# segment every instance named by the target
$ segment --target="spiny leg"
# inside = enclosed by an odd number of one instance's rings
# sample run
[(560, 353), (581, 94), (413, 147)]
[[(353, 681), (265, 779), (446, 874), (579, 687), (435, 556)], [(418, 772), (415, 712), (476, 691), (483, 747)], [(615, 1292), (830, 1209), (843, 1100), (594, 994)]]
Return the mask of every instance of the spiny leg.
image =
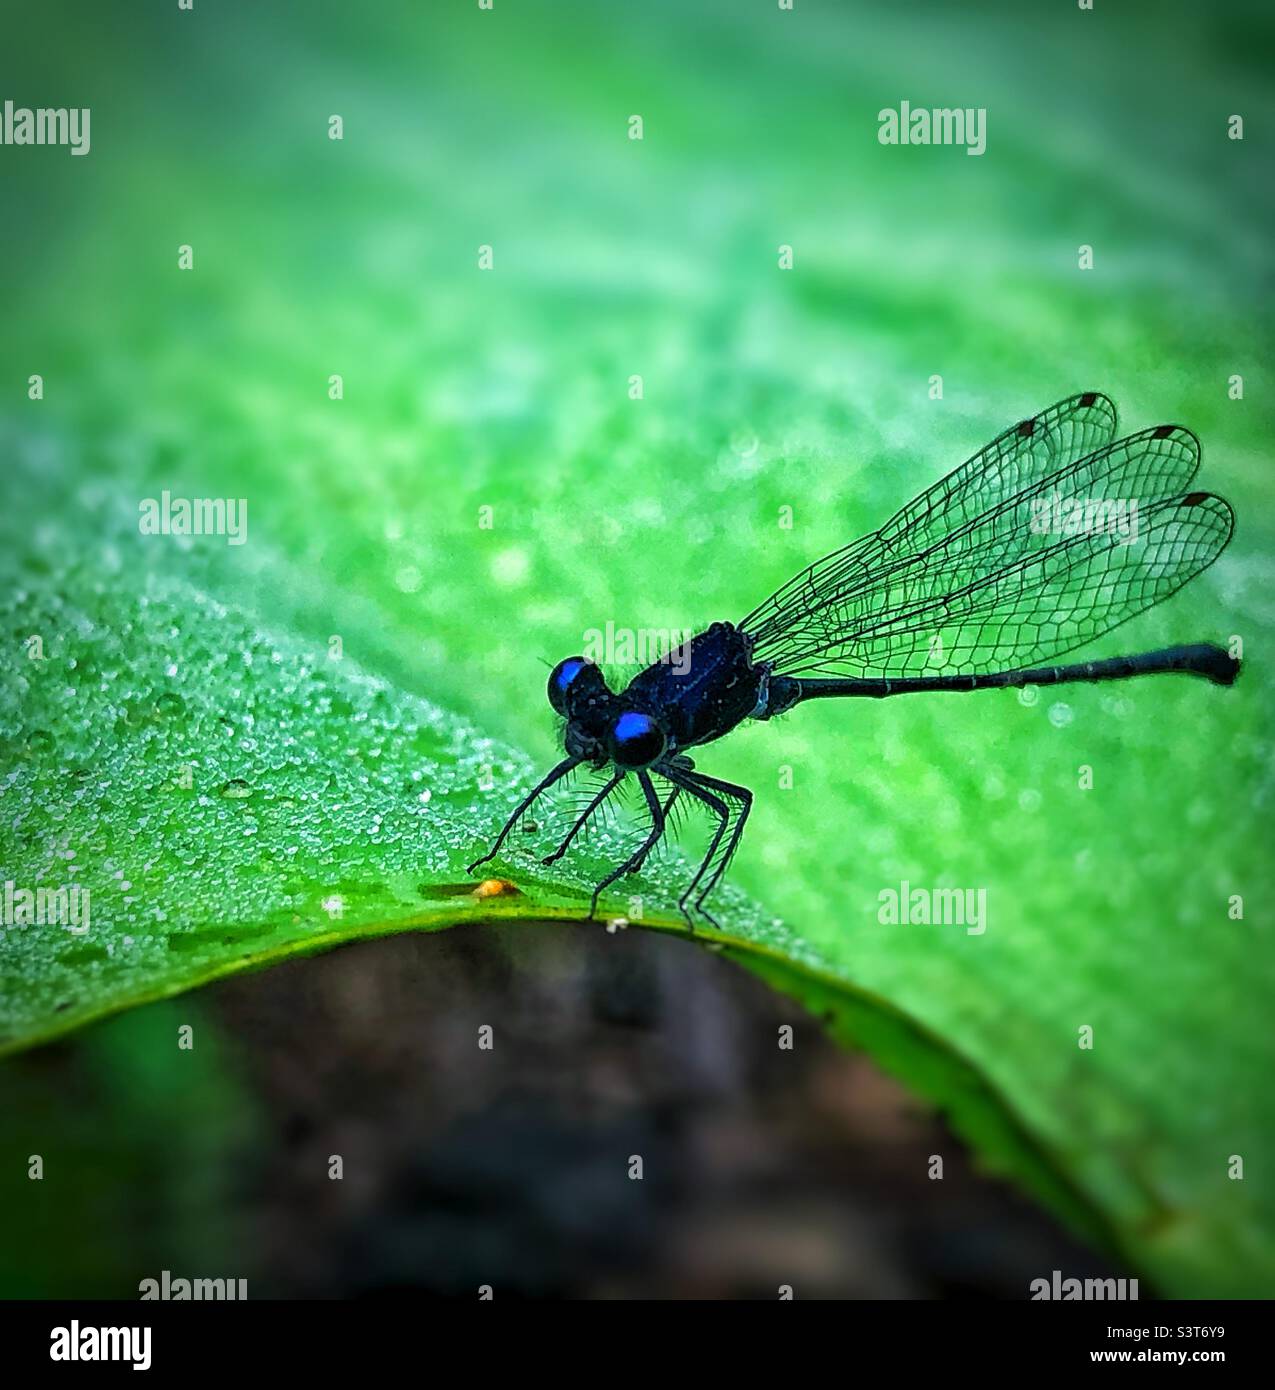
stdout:
[(708, 880), (697, 895), (694, 906), (720, 931), (720, 926), (703, 905), (721, 880), (738, 847), (753, 804), (753, 795), (749, 789), (713, 778), (698, 772), (693, 778), (698, 784), (711, 788), (720, 795), (730, 797), (740, 804), (741, 810), (717, 864), (709, 873)]
[(622, 864), (603, 879), (594, 889), (588, 918), (592, 919), (596, 912), (601, 893), (613, 882), (636, 867), (662, 835), (664, 831), (664, 812), (648, 773), (643, 771), (636, 774), (641, 786), (653, 819), (652, 829), (641, 847)]
[[(666, 830), (671, 811), (683, 789), (678, 783), (668, 776), (668, 768), (675, 768), (681, 772), (694, 771), (694, 764), (691, 758), (684, 754), (678, 754), (667, 760), (660, 768), (652, 768), (651, 771), (660, 773), (672, 784), (673, 790), (664, 805), (663, 812), (666, 823)], [(631, 872), (636, 872), (650, 852), (648, 847), (641, 852), (641, 859)]]
[(554, 852), (542, 860), (543, 864), (548, 865), (554, 863), (563, 856), (575, 837), (595, 811), (619, 784), (623, 779), (625, 772), (621, 771), (615, 774), (593, 798)]
[(716, 852), (729, 821), (729, 813), (725, 802), (708, 790), (699, 787), (684, 774), (676, 775), (665, 771), (667, 777), (696, 799), (707, 805), (720, 820), (707, 852), (688, 885), (679, 898), (678, 907), (693, 934), (695, 929), (693, 918), (687, 909), (686, 904)]
[[(662, 813), (666, 826), (668, 821), (671, 810), (681, 791), (680, 787), (675, 786), (672, 793), (664, 804)], [(639, 852), (639, 857), (630, 870), (630, 873), (637, 872), (645, 861), (654, 845), (644, 845)]]
[[(705, 782), (712, 786), (712, 793), (705, 787), (699, 788), (704, 795), (713, 795), (715, 801), (723, 808), (724, 814), (706, 855), (691, 883), (685, 891), (681, 900), (682, 905), (694, 895), (695, 899), (692, 911), (701, 913), (714, 928), (721, 930), (720, 923), (702, 906), (733, 851), (740, 822), (747, 817), (748, 805), (738, 793), (743, 790), (705, 777)], [(738, 816), (732, 828), (732, 813)]]
[(529, 807), (542, 793), (576, 767), (582, 759), (570, 757), (561, 762), (527, 795), (510, 816), (488, 853), (468, 866), (466, 873), (471, 875), (477, 867), (495, 857), (514, 826)]

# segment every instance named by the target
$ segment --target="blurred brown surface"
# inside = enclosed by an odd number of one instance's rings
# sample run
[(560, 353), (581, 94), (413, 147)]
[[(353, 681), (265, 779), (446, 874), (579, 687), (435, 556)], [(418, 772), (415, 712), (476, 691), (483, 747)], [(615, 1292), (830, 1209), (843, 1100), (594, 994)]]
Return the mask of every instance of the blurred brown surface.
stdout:
[[(774, 1297), (785, 1283), (803, 1298), (1026, 1297), (1029, 1280), (1057, 1267), (1076, 1275), (1116, 1273), (1010, 1188), (975, 1173), (961, 1143), (867, 1059), (839, 1050), (799, 1009), (726, 960), (681, 941), (638, 931), (508, 926), (411, 935), (364, 943), (218, 985), (201, 996), (266, 1118), (267, 1147), (248, 1167), (236, 1217), (252, 1234), (253, 1296), (367, 1296), (400, 1293), (474, 1294), (485, 1283), (500, 1297)], [(927, 1177), (931, 1154), (944, 1156), (944, 1180)], [(794, 1027), (794, 1050), (777, 1046), (781, 1024)], [(327, 1177), (332, 1154), (344, 1158), (344, 1180)], [(494, 1028), (493, 1049), (478, 1047), (481, 1025)], [(631, 1155), (642, 1157), (644, 1178), (629, 1178)]]

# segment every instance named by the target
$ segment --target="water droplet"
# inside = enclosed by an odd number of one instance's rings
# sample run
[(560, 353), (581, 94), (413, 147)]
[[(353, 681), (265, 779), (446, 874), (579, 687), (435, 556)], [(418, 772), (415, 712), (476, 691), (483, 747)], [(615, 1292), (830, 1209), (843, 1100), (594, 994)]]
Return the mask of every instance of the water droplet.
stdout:
[(248, 782), (239, 778), (234, 778), (222, 784), (218, 791), (221, 796), (228, 799), (245, 799), (253, 795), (253, 789)]
[(1049, 707), (1048, 717), (1052, 726), (1056, 728), (1063, 728), (1069, 725), (1074, 719), (1074, 713), (1071, 707), (1064, 702), (1057, 702)]

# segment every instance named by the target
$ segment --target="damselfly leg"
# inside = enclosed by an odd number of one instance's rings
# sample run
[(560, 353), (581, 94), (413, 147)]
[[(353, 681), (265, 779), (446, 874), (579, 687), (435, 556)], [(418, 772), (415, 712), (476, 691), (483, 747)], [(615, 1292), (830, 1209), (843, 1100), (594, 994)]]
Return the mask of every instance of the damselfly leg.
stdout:
[(652, 828), (642, 845), (637, 851), (596, 885), (593, 891), (588, 919), (594, 918), (601, 894), (612, 883), (624, 875), (634, 871), (664, 833), (665, 825), (664, 810), (648, 773), (643, 771), (636, 774), (652, 817)]
[[(703, 905), (732, 856), (751, 808), (752, 796), (746, 789), (697, 773), (679, 771), (663, 773), (691, 796), (708, 807), (717, 818), (717, 825), (707, 850), (690, 882), (679, 897), (678, 907), (690, 927), (694, 931), (692, 912), (687, 906), (707, 872), (712, 872), (710, 881), (695, 899), (694, 910), (699, 912), (717, 929), (719, 925)], [(731, 830), (731, 814), (727, 798), (740, 808), (735, 827)], [(728, 845), (719, 863), (713, 868), (714, 862), (724, 838)]]
[(472, 875), (476, 868), (492, 859), (496, 856), (509, 834), (525, 812), (540, 795), (579, 765), (581, 759), (574, 757), (568, 757), (554, 767), (551, 771), (519, 804), (510, 816), (490, 849), (486, 854), (469, 865), (466, 872)]
[(606, 782), (603, 787), (592, 799), (583, 812), (579, 815), (571, 828), (556, 850), (541, 861), (545, 865), (552, 864), (562, 857), (576, 836), (593, 814), (618, 786), (625, 776), (625, 772), (619, 771)]

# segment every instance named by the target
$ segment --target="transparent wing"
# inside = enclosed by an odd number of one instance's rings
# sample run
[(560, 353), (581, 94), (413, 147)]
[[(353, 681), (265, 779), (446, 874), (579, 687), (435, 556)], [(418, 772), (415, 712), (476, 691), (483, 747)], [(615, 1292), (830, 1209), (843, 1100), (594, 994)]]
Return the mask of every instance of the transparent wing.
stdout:
[(1082, 458), (1115, 438), (1118, 411), (1109, 397), (1097, 392), (1084, 392), (1058, 402), (1036, 416), (1017, 423), (901, 509), (883, 527), (831, 553), (797, 576), (763, 603), (739, 625), (758, 636), (787, 626), (806, 606), (812, 593), (829, 592), (853, 576), (874, 574), (931, 547), (949, 533), (961, 529), (1070, 461)]
[[(994, 504), (977, 516), (965, 515), (978, 493), (970, 479), (956, 524), (948, 528), (915, 501), (885, 528), (893, 543), (827, 557), (784, 588), (785, 604), (770, 606), (760, 626), (743, 625), (754, 637), (754, 659), (768, 661), (778, 674), (874, 677), (956, 674), (1021, 667), (1071, 651), (1168, 597), (1216, 559), (1233, 534), (1233, 514), (1223, 498), (1187, 490), (1199, 464), (1199, 440), (1182, 427), (1158, 426), (1081, 456), (1009, 494), (1000, 482), (993, 485)], [(892, 531), (899, 518), (915, 515), (928, 544), (915, 546), (915, 530)]]

